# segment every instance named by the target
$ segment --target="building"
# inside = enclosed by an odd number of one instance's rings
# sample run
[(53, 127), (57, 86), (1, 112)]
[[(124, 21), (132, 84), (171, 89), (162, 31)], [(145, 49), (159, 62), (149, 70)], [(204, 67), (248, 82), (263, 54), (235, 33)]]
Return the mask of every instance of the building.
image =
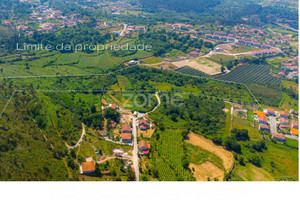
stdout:
[(291, 127), (291, 134), (295, 136), (298, 136), (299, 130)]
[(292, 121), (291, 126), (293, 128), (298, 129), (298, 121)]
[(259, 116), (258, 118), (258, 122), (262, 124), (268, 124), (268, 122), (267, 118), (263, 116)]
[(265, 117), (265, 113), (260, 111), (254, 111), (254, 115), (259, 116), (257, 117), (261, 116)]
[(140, 130), (147, 130), (148, 126), (147, 121), (144, 119), (142, 119), (138, 121), (139, 126)]
[(112, 155), (118, 157), (123, 157), (124, 151), (123, 149), (113, 149), (112, 151)]
[(80, 164), (80, 174), (89, 174), (95, 172), (95, 165), (94, 161), (90, 162), (84, 162)]
[(269, 125), (265, 124), (259, 123), (259, 130), (264, 131), (270, 131), (270, 129)]
[(284, 111), (279, 111), (278, 114), (279, 117), (284, 118), (289, 118), (289, 113), (287, 113)]
[(272, 138), (278, 141), (284, 142), (286, 140), (284, 135), (279, 133), (272, 133)]
[(139, 151), (144, 154), (144, 155), (149, 153), (149, 144), (145, 141), (143, 140), (139, 142)]
[(213, 39), (213, 36), (210, 34), (206, 34), (205, 37), (207, 39)]
[(289, 123), (288, 119), (284, 118), (280, 118), (279, 121), (279, 125), (289, 125)]
[(121, 130), (122, 133), (127, 133), (131, 134), (132, 132), (131, 126), (128, 124), (123, 124)]
[(126, 143), (132, 143), (132, 141), (131, 134), (129, 133), (122, 133), (121, 136), (121, 142)]
[(275, 111), (276, 110), (271, 109), (267, 109), (266, 111), (267, 115), (272, 116), (276, 116)]

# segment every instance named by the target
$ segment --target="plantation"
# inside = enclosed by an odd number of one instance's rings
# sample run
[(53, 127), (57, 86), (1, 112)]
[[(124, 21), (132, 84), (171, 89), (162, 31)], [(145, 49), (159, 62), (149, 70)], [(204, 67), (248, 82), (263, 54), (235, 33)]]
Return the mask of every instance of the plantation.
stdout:
[(250, 82), (254, 83), (272, 85), (278, 86), (282, 84), (281, 83), (280, 79), (274, 77), (269, 74), (270, 70), (270, 66), (268, 65), (257, 65), (247, 64), (242, 66), (241, 66), (227, 74), (226, 75), (218, 76), (217, 79), (227, 81), (231, 81), (241, 83), (250, 83)]
[(204, 73), (200, 71), (190, 67), (186, 66), (179, 68), (175, 70), (177, 72), (183, 74), (185, 74), (204, 77), (208, 76)]

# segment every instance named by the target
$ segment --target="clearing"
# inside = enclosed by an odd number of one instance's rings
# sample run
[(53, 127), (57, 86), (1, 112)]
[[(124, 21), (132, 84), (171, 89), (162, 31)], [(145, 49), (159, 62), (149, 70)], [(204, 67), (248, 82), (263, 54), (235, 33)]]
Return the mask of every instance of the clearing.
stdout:
[(222, 159), (223, 165), (226, 170), (226, 172), (230, 172), (234, 164), (234, 158), (232, 153), (224, 149), (224, 147), (215, 145), (211, 140), (207, 139), (204, 137), (194, 133), (189, 133), (188, 137), (189, 139), (185, 141), (193, 145), (198, 146), (216, 155)]
[(210, 75), (215, 75), (221, 73), (221, 65), (219, 64), (204, 58), (197, 58), (199, 59), (194, 59), (181, 61), (173, 62), (172, 64), (179, 68), (186, 66), (188, 66), (195, 69), (203, 72)]
[(205, 163), (198, 165), (191, 163), (190, 163), (189, 167), (193, 173), (195, 178), (196, 178), (196, 181), (206, 181), (210, 180), (212, 181), (216, 179), (217, 180), (222, 181), (224, 177), (224, 171), (219, 168), (212, 163), (207, 161)]

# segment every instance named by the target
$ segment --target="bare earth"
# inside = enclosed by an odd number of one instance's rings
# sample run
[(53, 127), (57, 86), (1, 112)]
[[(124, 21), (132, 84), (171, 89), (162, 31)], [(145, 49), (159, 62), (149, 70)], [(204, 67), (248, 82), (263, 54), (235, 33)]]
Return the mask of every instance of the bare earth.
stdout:
[(190, 163), (189, 168), (193, 171), (193, 167), (195, 171), (193, 172), (195, 179), (196, 177), (196, 181), (208, 181), (208, 179), (212, 181), (216, 178), (220, 181), (222, 181), (224, 177), (224, 171), (219, 168), (212, 163), (207, 161), (207, 162), (204, 163), (199, 165), (196, 165), (192, 163)]
[(190, 139), (185, 141), (193, 145), (198, 146), (212, 153), (213, 153), (222, 159), (224, 168), (225, 168), (227, 172), (230, 172), (234, 164), (234, 158), (232, 153), (224, 149), (224, 147), (216, 145), (210, 140), (204, 137), (194, 133), (189, 133), (188, 137)]
[(211, 61), (203, 58), (197, 58), (199, 59), (194, 59), (181, 61), (173, 62), (173, 66), (174, 65), (179, 68), (181, 67), (188, 66), (195, 69), (203, 72), (209, 75), (215, 75), (221, 73), (221, 65), (217, 63)]

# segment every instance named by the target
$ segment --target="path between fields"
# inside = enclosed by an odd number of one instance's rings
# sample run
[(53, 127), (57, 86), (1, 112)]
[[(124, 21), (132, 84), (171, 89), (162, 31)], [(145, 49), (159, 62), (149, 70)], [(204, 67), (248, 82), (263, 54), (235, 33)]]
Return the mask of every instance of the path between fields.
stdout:
[(84, 124), (82, 122), (82, 133), (80, 138), (74, 146), (71, 146), (66, 143), (64, 144), (66, 145), (68, 149), (73, 149), (77, 147), (78, 145), (79, 147), (82, 142), (84, 135), (85, 137), (86, 132)]
[(193, 145), (198, 146), (212, 153), (221, 158), (223, 165), (226, 170), (227, 174), (228, 173), (232, 170), (235, 161), (232, 153), (224, 149), (224, 147), (216, 145), (210, 140), (204, 137), (194, 133), (189, 133), (188, 137), (189, 139), (185, 141)]

